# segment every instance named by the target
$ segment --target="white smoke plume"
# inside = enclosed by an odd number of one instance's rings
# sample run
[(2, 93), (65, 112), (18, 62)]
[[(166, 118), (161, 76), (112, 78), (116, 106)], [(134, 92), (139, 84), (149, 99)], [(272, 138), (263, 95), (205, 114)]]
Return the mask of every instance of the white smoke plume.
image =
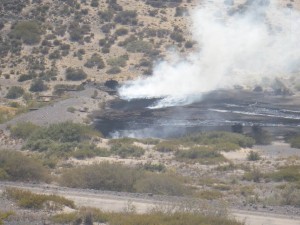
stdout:
[(280, 6), (276, 0), (247, 0), (244, 9), (234, 11), (234, 7), (231, 14), (228, 13), (228, 6), (219, 0), (208, 0), (191, 13), (193, 38), (199, 45), (199, 49), (184, 58), (178, 55), (172, 58), (174, 60), (160, 62), (154, 69), (153, 75), (145, 78), (141, 77), (136, 80), (128, 82), (119, 89), (120, 96), (125, 99), (148, 98), (163, 98), (155, 107), (187, 104), (195, 101), (199, 101), (204, 93), (222, 88), (231, 88), (235, 85), (249, 86), (261, 83), (266, 78), (272, 79), (278, 76), (288, 76), (299, 69), (300, 59), (300, 16), (298, 11)]

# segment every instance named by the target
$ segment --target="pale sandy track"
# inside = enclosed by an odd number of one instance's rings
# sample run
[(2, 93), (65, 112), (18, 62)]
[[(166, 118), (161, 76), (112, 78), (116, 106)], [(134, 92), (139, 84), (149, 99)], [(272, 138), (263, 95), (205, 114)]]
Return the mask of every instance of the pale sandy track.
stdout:
[[(99, 191), (64, 188), (53, 186), (39, 185), (37, 184), (31, 185), (19, 183), (0, 182), (0, 189), (1, 193), (6, 187), (14, 187), (27, 189), (37, 193), (54, 194), (60, 195), (71, 199), (79, 206), (95, 207), (107, 211), (121, 211), (125, 210), (130, 206), (134, 206), (139, 213), (147, 212), (150, 209), (159, 205), (164, 206), (172, 204), (172, 200), (168, 200), (164, 199), (160, 200), (143, 195), (112, 192)], [(254, 212), (232, 209), (231, 211), (231, 215), (241, 221), (245, 221), (246, 225), (300, 225), (300, 217), (275, 214), (263, 212)], [(179, 199), (174, 198), (173, 202)]]

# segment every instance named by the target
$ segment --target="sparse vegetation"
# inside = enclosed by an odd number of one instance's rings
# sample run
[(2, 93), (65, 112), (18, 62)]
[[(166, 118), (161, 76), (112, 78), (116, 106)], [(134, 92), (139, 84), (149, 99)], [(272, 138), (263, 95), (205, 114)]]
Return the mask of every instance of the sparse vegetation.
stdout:
[(81, 69), (75, 69), (70, 67), (66, 69), (66, 79), (69, 80), (74, 81), (78, 81), (83, 80), (87, 78), (87, 74)]
[(27, 139), (31, 134), (35, 132), (35, 130), (39, 128), (40, 127), (30, 122), (21, 122), (14, 125), (9, 128), (11, 133), (11, 136), (15, 138)]
[(28, 157), (19, 152), (6, 150), (0, 150), (0, 180), (23, 181), (48, 181), (49, 179), (48, 171), (44, 168), (40, 162), (34, 159)]
[(20, 39), (26, 44), (30, 45), (39, 43), (41, 38), (42, 30), (42, 29), (38, 22), (34, 21), (21, 21), (14, 26), (10, 34), (11, 37), (13, 38)]
[(28, 209), (41, 209), (45, 208), (46, 209), (57, 210), (62, 209), (62, 207), (66, 206), (70, 208), (75, 208), (75, 206), (74, 202), (63, 197), (57, 195), (53, 195), (35, 194), (29, 191), (24, 190), (15, 188), (6, 188), (4, 192), (4, 195), (10, 199), (14, 200), (18, 205), (20, 207)]
[(6, 98), (11, 99), (16, 99), (21, 97), (24, 93), (24, 89), (22, 87), (16, 86), (12, 86), (14, 87), (11, 87), (6, 95)]

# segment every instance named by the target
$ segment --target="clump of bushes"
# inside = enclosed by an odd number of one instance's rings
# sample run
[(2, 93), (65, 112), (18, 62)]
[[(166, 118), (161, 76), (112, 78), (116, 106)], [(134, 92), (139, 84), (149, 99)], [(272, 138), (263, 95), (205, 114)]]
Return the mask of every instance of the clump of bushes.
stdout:
[(39, 43), (41, 38), (41, 34), (43, 33), (42, 29), (38, 22), (34, 21), (21, 21), (14, 25), (12, 29), (12, 30), (9, 35), (13, 38), (20, 39), (26, 44), (31, 45)]
[(205, 164), (214, 164), (216, 163), (225, 162), (226, 160), (218, 151), (210, 147), (206, 147), (202, 146), (203, 147), (194, 147), (188, 150), (181, 150), (176, 152), (175, 155), (177, 160), (184, 161), (189, 160), (187, 161), (195, 162), (199, 162)]
[(45, 85), (43, 80), (42, 79), (38, 79), (33, 81), (32, 81), (31, 85), (29, 89), (32, 92), (42, 92), (48, 89), (47, 85)]
[(280, 182), (278, 181), (296, 182), (300, 182), (300, 166), (294, 165), (290, 166), (286, 166), (279, 168), (280, 169), (276, 171), (268, 174), (267, 177), (268, 177), (275, 181)]
[(174, 152), (178, 150), (179, 148), (179, 146), (177, 142), (175, 141), (163, 141), (159, 143), (155, 146), (156, 151), (167, 153), (165, 152)]
[(106, 71), (108, 75), (109, 74), (117, 74), (121, 72), (121, 71), (120, 67), (116, 66), (111, 67), (109, 70)]
[(119, 164), (110, 164), (105, 162), (97, 165), (97, 164), (75, 168), (64, 171), (62, 175), (60, 180), (60, 184), (70, 187), (84, 188), (95, 189), (100, 189), (116, 191), (127, 191), (131, 192), (134, 190), (134, 186), (135, 180), (139, 178), (141, 175), (140, 171), (136, 170), (137, 169), (127, 167)]
[(30, 122), (21, 122), (14, 125), (13, 125), (9, 128), (10, 130), (11, 136), (15, 138), (27, 139), (35, 130), (39, 128), (40, 127)]
[(107, 60), (108, 65), (115, 67), (115, 66), (118, 67), (125, 67), (126, 65), (126, 63), (129, 58), (129, 56), (127, 55), (123, 55), (118, 57), (108, 59), (108, 62)]
[(184, 195), (190, 193), (190, 189), (185, 186), (182, 179), (172, 174), (163, 174), (147, 172), (141, 168), (135, 168), (119, 164), (111, 164), (107, 162), (74, 168), (63, 171), (60, 181), (60, 184), (70, 187), (84, 188), (106, 190), (117, 191), (138, 192), (169, 195)]
[(16, 86), (12, 86), (14, 87), (11, 87), (6, 95), (6, 98), (11, 99), (16, 99), (21, 97), (24, 93), (24, 89), (22, 87)]
[(138, 157), (138, 158), (144, 155), (145, 151), (143, 148), (136, 146), (132, 144), (127, 144), (124, 143), (120, 144), (116, 144), (112, 145), (111, 149), (111, 153), (120, 156), (121, 158), (134, 157)]
[(98, 132), (87, 126), (70, 122), (63, 122), (65, 123), (53, 124), (47, 127), (42, 127), (38, 129), (30, 135), (24, 148), (29, 149), (34, 151), (45, 152), (51, 155), (55, 154), (60, 156), (71, 157), (74, 150), (77, 146), (77, 151), (92, 151), (94, 155), (98, 150), (92, 145), (80, 144), (80, 142), (84, 142), (92, 137), (97, 137), (100, 135)]
[(6, 150), (0, 150), (0, 180), (23, 181), (49, 181), (49, 176), (48, 172), (42, 165), (38, 160), (30, 158), (26, 156), (19, 152)]
[(248, 137), (241, 134), (226, 132), (220, 132), (216, 131), (218, 132), (207, 132), (192, 134), (185, 137), (181, 138), (181, 141), (186, 144), (192, 144), (205, 145), (214, 146), (220, 150), (236, 150), (240, 148), (241, 147), (252, 147), (255, 143), (254, 139)]
[(75, 81), (79, 81), (87, 78), (87, 75), (82, 69), (76, 68), (77, 69), (73, 68), (70, 67), (66, 69), (66, 79), (68, 80)]
[(15, 188), (6, 188), (4, 192), (4, 195), (10, 199), (11, 199), (17, 202), (18, 206), (23, 208), (30, 209), (51, 209), (55, 210), (62, 209), (62, 207), (66, 206), (70, 208), (75, 208), (75, 205), (73, 201), (57, 195), (53, 195), (35, 194), (29, 191)]
[(250, 152), (247, 157), (248, 160), (251, 161), (256, 161), (260, 160), (261, 157), (260, 156), (258, 152), (250, 151)]
[(91, 68), (96, 66), (99, 69), (103, 69), (105, 66), (105, 64), (102, 58), (99, 54), (95, 53), (91, 56), (91, 58), (87, 60), (87, 62), (83, 65), (86, 67)]
[(298, 134), (294, 134), (296, 135), (292, 135), (292, 137), (287, 138), (287, 142), (290, 143), (291, 147), (295, 148), (299, 148), (300, 150), (300, 135)]
[(128, 10), (124, 11), (120, 11), (115, 17), (114, 21), (123, 25), (137, 25), (138, 22), (137, 17), (137, 12), (134, 10)]
[(251, 129), (251, 137), (255, 140), (256, 144), (262, 145), (266, 145), (270, 144), (272, 140), (271, 137), (271, 136), (268, 131), (264, 130), (261, 126), (257, 125), (253, 125)]
[(133, 40), (135, 41), (131, 41), (126, 44), (126, 50), (133, 53), (148, 53), (152, 50), (152, 46), (151, 43), (145, 41), (139, 40)]

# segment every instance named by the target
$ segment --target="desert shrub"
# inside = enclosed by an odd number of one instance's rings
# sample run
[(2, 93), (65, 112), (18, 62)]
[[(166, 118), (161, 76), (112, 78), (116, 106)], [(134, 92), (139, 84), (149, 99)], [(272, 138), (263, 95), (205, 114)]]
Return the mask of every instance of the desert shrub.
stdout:
[(19, 152), (6, 150), (0, 150), (0, 169), (2, 176), (0, 174), (0, 179), (4, 179), (14, 181), (49, 181), (49, 177), (48, 172), (42, 165), (40, 162), (34, 159), (28, 157)]
[(129, 31), (128, 30), (127, 28), (120, 28), (116, 30), (115, 33), (117, 36), (122, 36), (127, 35)]
[(191, 134), (185, 137), (181, 138), (181, 141), (187, 143), (191, 143), (195, 144), (215, 146), (220, 150), (230, 150), (235, 150), (239, 147), (252, 147), (255, 143), (255, 141), (251, 138), (240, 134), (227, 132), (220, 132), (216, 131), (218, 132), (205, 132), (201, 133)]
[(280, 204), (283, 205), (289, 205), (293, 206), (298, 207), (300, 206), (300, 192), (299, 188), (298, 188), (294, 185), (287, 185), (281, 192), (279, 196), (280, 198)]
[(92, 0), (91, 2), (91, 6), (94, 7), (98, 7), (99, 5), (99, 0)]
[(111, 79), (111, 80), (106, 81), (104, 84), (105, 86), (112, 89), (116, 89), (119, 85), (118, 81), (114, 80)]
[(166, 170), (166, 166), (164, 164), (158, 163), (159, 164), (151, 163), (147, 163), (145, 164), (141, 167), (145, 170), (153, 172), (165, 172)]
[(5, 211), (7, 212), (0, 211), (0, 225), (3, 225), (4, 224), (4, 220), (10, 219), (9, 218), (9, 217), (14, 215), (16, 214), (12, 211)]
[(0, 9), (4, 11), (5, 12), (20, 13), (24, 7), (26, 7), (29, 2), (29, 0), (2, 0), (1, 3), (1, 7)]
[(132, 144), (127, 144), (123, 143), (121, 144), (114, 144), (111, 146), (111, 150), (110, 150), (112, 154), (120, 156), (121, 158), (134, 157), (142, 157), (140, 156), (144, 155), (145, 151), (143, 148), (136, 146)]
[(111, 153), (109, 150), (101, 148), (99, 148), (96, 146), (92, 144), (86, 143), (80, 143), (80, 144), (76, 146), (76, 148), (70, 155), (75, 158), (79, 159), (92, 158), (97, 156), (106, 157), (111, 155)]
[(29, 140), (49, 139), (50, 140), (62, 142), (62, 143), (67, 142), (79, 142), (85, 140), (90, 137), (99, 135), (99, 133), (90, 127), (86, 125), (83, 125), (71, 122), (62, 122), (64, 123), (53, 124), (47, 127), (43, 127), (37, 130), (30, 136)]
[(9, 35), (13, 38), (20, 39), (26, 44), (31, 45), (39, 43), (41, 38), (41, 34), (43, 33), (40, 25), (35, 21), (22, 21), (18, 23), (12, 28), (12, 30)]
[(31, 85), (29, 89), (29, 91), (34, 92), (42, 92), (48, 89), (47, 85), (45, 85), (43, 80), (42, 79), (39, 79), (32, 81)]
[(196, 194), (198, 198), (209, 200), (213, 200), (222, 198), (223, 196), (222, 192), (214, 190), (206, 190), (202, 191)]
[(17, 202), (18, 206), (28, 209), (42, 209), (44, 208), (57, 210), (58, 209), (62, 209), (63, 205), (74, 209), (75, 205), (73, 201), (57, 195), (53, 195), (35, 194), (29, 191), (15, 188), (6, 188), (4, 192), (4, 195), (10, 199), (11, 199)]
[(148, 42), (140, 40), (134, 40), (136, 41), (132, 41), (127, 44), (126, 45), (126, 50), (130, 52), (137, 53), (149, 53), (152, 49), (152, 45)]
[(122, 11), (118, 13), (115, 17), (114, 21), (117, 23), (119, 23), (123, 25), (137, 25), (137, 12), (133, 10), (125, 10), (127, 11)]
[(150, 225), (148, 224), (173, 225), (185, 224), (192, 225), (240, 225), (245, 224), (234, 219), (230, 219), (224, 216), (209, 215), (205, 215), (205, 213), (195, 213), (187, 211), (183, 212), (178, 211), (172, 212), (164, 212), (163, 209), (159, 210), (154, 210), (145, 214), (141, 214), (133, 212), (125, 213), (124, 212), (118, 213), (113, 213), (103, 212), (97, 209), (85, 208), (87, 209), (82, 209), (78, 212), (66, 213), (57, 214), (52, 217), (52, 221), (56, 223), (65, 224), (76, 224), (76, 221), (83, 221), (86, 215), (90, 215), (94, 222), (110, 224), (111, 225)]
[(109, 22), (113, 19), (114, 15), (114, 11), (112, 10), (104, 10), (106, 11), (101, 11), (98, 13), (102, 21), (107, 22)]
[(177, 151), (175, 155), (177, 160), (184, 161), (188, 160), (189, 161), (194, 162), (198, 162), (206, 164), (211, 164), (218, 163), (226, 161), (226, 160), (219, 152), (214, 149), (210, 147), (205, 147), (201, 146), (203, 147), (195, 147), (188, 150), (183, 150)]
[(171, 2), (172, 1), (158, 0), (146, 0), (146, 2), (145, 0), (146, 4), (151, 5), (153, 7), (160, 8), (164, 7), (171, 6), (175, 7), (176, 6), (183, 1), (181, 0), (175, 0)]
[(250, 161), (256, 161), (260, 160), (261, 157), (260, 156), (258, 152), (250, 151), (251, 152), (247, 155), (247, 159)]
[(13, 125), (9, 128), (10, 130), (11, 136), (15, 138), (27, 139), (35, 130), (39, 128), (40, 127), (30, 122), (21, 122), (14, 125)]
[(16, 99), (21, 97), (24, 93), (24, 89), (22, 87), (16, 86), (12, 86), (14, 87), (11, 87), (6, 95), (6, 98), (12, 99)]
[(61, 59), (61, 54), (59, 50), (54, 50), (53, 52), (49, 54), (49, 59), (52, 60), (57, 59)]
[(185, 46), (185, 48), (192, 48), (194, 46), (194, 42), (192, 41), (186, 41)]
[(67, 80), (78, 81), (82, 80), (87, 78), (87, 75), (82, 69), (76, 68), (77, 69), (73, 68), (70, 67), (66, 69), (66, 78)]
[(106, 71), (107, 74), (117, 74), (121, 72), (121, 71), (120, 67), (116, 66), (111, 67), (109, 70)]
[(79, 91), (84, 90), (84, 86), (83, 85), (79, 85), (63, 84), (58, 84), (54, 86), (54, 89), (53, 94), (57, 95), (61, 95), (62, 94), (66, 91)]
[(188, 15), (188, 13), (189, 13), (187, 8), (183, 7), (176, 7), (175, 16), (176, 17), (180, 17)]
[(269, 133), (260, 126), (258, 125), (253, 125), (251, 129), (251, 136), (256, 142), (256, 144), (265, 145), (267, 145), (271, 143), (271, 137)]
[(108, 59), (108, 62), (107, 60), (108, 65), (112, 66), (115, 67), (113, 66), (121, 67), (125, 67), (126, 65), (126, 63), (129, 58), (129, 56), (127, 55), (123, 55), (118, 57)]
[(266, 177), (265, 174), (263, 174), (258, 168), (254, 168), (250, 171), (245, 173), (243, 177), (244, 180), (252, 181), (256, 182), (260, 182), (262, 179)]
[(178, 142), (174, 141), (163, 141), (159, 143), (155, 146), (156, 151), (163, 152), (170, 152), (177, 151), (179, 149), (179, 145)]
[(299, 148), (300, 150), (300, 135), (295, 134), (293, 137), (287, 139), (289, 140), (286, 140), (290, 143), (291, 147), (295, 148)]
[(37, 76), (35, 73), (31, 72), (27, 73), (29, 74), (24, 74), (20, 75), (20, 77), (18, 79), (19, 82), (23, 82), (29, 80), (31, 80)]
[(267, 177), (271, 178), (273, 180), (278, 182), (281, 181), (296, 182), (300, 181), (300, 166), (293, 165), (291, 166), (287, 166), (279, 168), (279, 170), (271, 173), (267, 174)]
[(177, 31), (173, 31), (175, 32), (171, 33), (170, 38), (175, 41), (180, 43), (185, 41), (185, 39), (183, 35), (184, 34), (182, 34)]
[(78, 42), (83, 40), (84, 35), (88, 34), (90, 31), (90, 26), (85, 24), (83, 25), (81, 25), (77, 22), (73, 22), (69, 25), (68, 30), (68, 31), (70, 35), (70, 40), (72, 41), (76, 41)]
[(97, 164), (70, 169), (64, 171), (59, 182), (63, 185), (70, 187), (84, 188), (95, 189), (99, 189), (115, 191), (127, 191), (132, 192), (134, 189), (134, 184), (137, 179), (141, 176), (141, 172), (133, 168), (128, 167), (118, 164), (112, 164), (106, 162)]
[(111, 30), (115, 28), (115, 24), (113, 23), (108, 23), (104, 24), (101, 28), (101, 31), (106, 34), (110, 33)]
[(188, 193), (188, 190), (179, 179), (169, 174), (153, 174), (149, 175), (144, 178), (138, 180), (135, 185), (135, 188), (137, 192), (146, 193), (150, 193), (162, 195), (181, 196), (182, 196)]
[(91, 58), (87, 60), (87, 62), (83, 65), (86, 67), (91, 68), (96, 66), (99, 69), (103, 69), (105, 66), (105, 64), (102, 58), (99, 54), (95, 53), (91, 56)]

